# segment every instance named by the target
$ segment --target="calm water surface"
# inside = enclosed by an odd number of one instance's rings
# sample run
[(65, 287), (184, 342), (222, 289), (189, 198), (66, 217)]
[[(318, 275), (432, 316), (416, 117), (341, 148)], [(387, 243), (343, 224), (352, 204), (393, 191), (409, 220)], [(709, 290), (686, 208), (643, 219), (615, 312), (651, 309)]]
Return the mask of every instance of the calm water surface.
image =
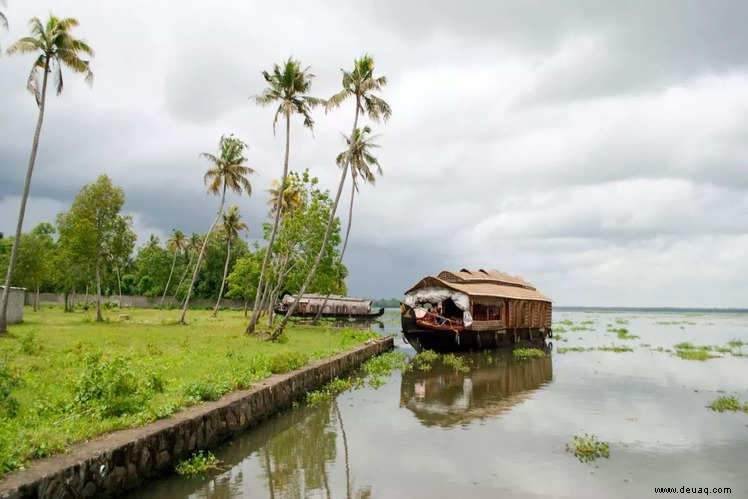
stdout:
[[(344, 392), (329, 404), (284, 412), (215, 451), (226, 470), (203, 480), (173, 476), (152, 483), (132, 496), (149, 498), (310, 497), (396, 498), (513, 497), (655, 497), (654, 487), (730, 487), (732, 492), (721, 497), (748, 497), (748, 413), (715, 413), (704, 407), (721, 394), (734, 394), (748, 402), (748, 358), (721, 353), (721, 357), (701, 362), (680, 359), (668, 350), (682, 341), (698, 345), (727, 346), (731, 339), (747, 343), (732, 352), (748, 355), (748, 314), (714, 314), (554, 311), (554, 324), (568, 329), (553, 339), (553, 352), (546, 358), (515, 362), (510, 352), (486, 352), (463, 355), (472, 370), (464, 375), (436, 362), (430, 372), (395, 371), (384, 386)], [(590, 433), (610, 443), (610, 458), (584, 465), (564, 449), (575, 434)], [(389, 309), (383, 318), (382, 333), (397, 334), (396, 348), (411, 357), (415, 352), (399, 337), (399, 314)], [(562, 351), (573, 347), (591, 347), (630, 345), (634, 352)], [(624, 341), (608, 329), (624, 327), (640, 338)], [(592, 329), (573, 331), (574, 326)]]

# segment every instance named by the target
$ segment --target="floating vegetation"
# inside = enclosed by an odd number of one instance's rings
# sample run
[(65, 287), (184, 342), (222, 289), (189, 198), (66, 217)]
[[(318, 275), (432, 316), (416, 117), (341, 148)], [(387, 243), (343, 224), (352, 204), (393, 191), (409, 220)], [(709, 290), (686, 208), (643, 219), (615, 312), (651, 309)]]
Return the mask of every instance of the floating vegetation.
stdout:
[(633, 352), (633, 348), (623, 345), (619, 346), (617, 345), (609, 345), (611, 346), (606, 346), (598, 347), (597, 350), (601, 351), (605, 351), (618, 353), (627, 352)]
[(595, 331), (595, 328), (583, 325), (575, 325), (570, 328), (571, 331)]
[(573, 326), (574, 322), (571, 320), (567, 319), (565, 320), (559, 321), (559, 325), (560, 324), (567, 326)]
[(618, 338), (624, 340), (630, 340), (637, 339), (640, 337), (629, 333), (628, 329), (626, 328), (620, 328), (616, 329), (612, 328), (614, 329), (608, 329), (608, 332), (612, 332), (617, 334)]
[(586, 320), (581, 322), (582, 325), (590, 325), (595, 324), (595, 321), (591, 320)]
[(622, 325), (626, 325), (630, 322), (628, 320), (624, 319), (617, 318), (615, 321), (618, 324)]
[(656, 324), (661, 325), (675, 325), (679, 326), (688, 325), (696, 325), (697, 323), (690, 321), (658, 321), (660, 322), (656, 322)]
[(308, 405), (316, 405), (331, 400), (333, 396), (349, 389), (353, 386), (353, 382), (351, 378), (335, 378), (320, 388), (320, 389), (308, 392), (305, 399)]
[(748, 412), (748, 404), (744, 403), (736, 396), (720, 396), (709, 405), (707, 407), (713, 411), (718, 412), (724, 412), (728, 411), (737, 412)]
[(466, 373), (470, 371), (470, 369), (466, 364), (465, 366), (464, 358), (453, 353), (451, 353), (442, 355), (442, 362), (447, 366), (452, 368), (455, 372)]
[(705, 361), (709, 359), (717, 357), (717, 356), (711, 354), (705, 350), (697, 349), (699, 350), (675, 350), (676, 355), (682, 359), (688, 360), (692, 360)]
[(546, 353), (542, 350), (534, 348), (518, 348), (513, 351), (514, 358), (524, 360), (534, 358), (545, 357)]
[(369, 375), (369, 385), (376, 388), (385, 383), (384, 378), (389, 377), (394, 369), (405, 369), (406, 354), (392, 351), (381, 354), (366, 361), (362, 367), (365, 373)]
[(408, 366), (408, 370), (415, 371), (421, 371), (426, 372), (431, 370), (431, 364), (439, 358), (439, 354), (431, 350), (424, 350), (424, 351), (417, 353), (413, 358), (411, 362)]
[(567, 329), (562, 326), (556, 326), (554, 325), (553, 329), (552, 327), (553, 334), (561, 334), (567, 332)]
[(572, 453), (582, 462), (588, 463), (593, 461), (600, 457), (609, 458), (610, 448), (608, 443), (600, 441), (596, 436), (585, 433), (583, 436), (575, 435), (573, 442), (566, 444), (566, 450)]
[(741, 340), (733, 339), (728, 342), (728, 345), (733, 348), (740, 348), (745, 345), (747, 344)]
[(179, 475), (186, 476), (190, 478), (198, 478), (203, 477), (212, 471), (220, 470), (219, 466), (219, 461), (214, 454), (208, 451), (198, 451), (189, 458), (180, 462), (175, 466), (175, 470)]
[(567, 352), (581, 352), (591, 350), (591, 348), (589, 349), (584, 347), (580, 347), (578, 346), (576, 347), (561, 347), (556, 350), (557, 353), (562, 354), (566, 353)]

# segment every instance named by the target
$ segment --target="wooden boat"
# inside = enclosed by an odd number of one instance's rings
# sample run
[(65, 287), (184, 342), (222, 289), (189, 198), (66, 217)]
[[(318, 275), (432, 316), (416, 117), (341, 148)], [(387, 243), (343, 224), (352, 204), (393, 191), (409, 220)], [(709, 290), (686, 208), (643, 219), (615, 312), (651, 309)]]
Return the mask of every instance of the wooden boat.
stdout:
[(401, 304), (401, 321), (405, 339), (418, 350), (454, 351), (490, 348), (527, 341), (542, 341), (551, 335), (552, 302), (530, 283), (519, 277), (495, 270), (480, 269), (476, 271), (462, 269), (457, 272), (443, 271), (436, 276), (427, 276), (405, 292), (405, 299)]
[[(352, 319), (372, 319), (383, 315), (385, 309), (372, 310), (372, 300), (355, 298), (338, 295), (308, 294), (303, 294), (300, 299), (298, 305), (292, 316), (305, 317), (315, 317), (324, 303), (324, 308), (321, 315), (323, 317), (345, 318)], [(274, 310), (278, 314), (285, 314), (297, 296), (286, 294)]]

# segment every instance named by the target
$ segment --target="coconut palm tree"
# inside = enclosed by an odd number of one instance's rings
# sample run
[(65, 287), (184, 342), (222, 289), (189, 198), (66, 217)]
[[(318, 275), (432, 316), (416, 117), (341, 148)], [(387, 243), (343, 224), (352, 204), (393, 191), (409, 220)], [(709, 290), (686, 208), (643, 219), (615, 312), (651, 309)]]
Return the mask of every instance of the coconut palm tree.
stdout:
[[(5, 28), (6, 30), (8, 29), (8, 25), (7, 18), (4, 13), (4, 12), (0, 11), (0, 26)], [(5, 0), (0, 0), (0, 6), (5, 6)]]
[(303, 125), (313, 131), (314, 122), (310, 114), (312, 108), (326, 101), (308, 95), (314, 75), (310, 73), (308, 67), (303, 69), (299, 61), (290, 58), (281, 65), (275, 64), (272, 72), (264, 71), (263, 76), (269, 86), (261, 94), (255, 97), (255, 102), (262, 106), (278, 104), (273, 121), (274, 134), (279, 116), (285, 117), (286, 134), (285, 152), (283, 170), (275, 210), (274, 222), (261, 268), (252, 316), (246, 331), (249, 334), (253, 333), (262, 308), (259, 303), (262, 292), (263, 282), (279, 225), (288, 171), (290, 140), (290, 121), (292, 113), (299, 114), (303, 119)]
[(167, 247), (169, 251), (173, 253), (173, 259), (169, 276), (161, 299), (159, 305), (162, 306), (170, 284), (172, 277), (177, 257), (179, 253), (187, 248), (189, 241), (184, 233), (178, 229), (173, 229), (172, 236), (167, 241)]
[(201, 236), (197, 233), (193, 232), (187, 242), (187, 247), (184, 251), (189, 254), (188, 261), (181, 278), (175, 290), (179, 290), (186, 277), (188, 272), (192, 265), (193, 260), (199, 251), (202, 245), (202, 240)]
[[(354, 61), (354, 68), (352, 72), (343, 71), (342, 90), (328, 99), (326, 109), (329, 110), (342, 104), (348, 98), (352, 96), (355, 100), (355, 111), (351, 137), (348, 141), (349, 148), (356, 142), (355, 138), (360, 113), (364, 113), (373, 121), (388, 120), (391, 115), (391, 109), (388, 103), (374, 93), (380, 91), (387, 83), (386, 76), (374, 77), (374, 61), (372, 57), (366, 54)], [(289, 307), (287, 312), (271, 335), (273, 339), (280, 335), (289, 319), (295, 311), (300, 298), (310, 284), (319, 265), (333, 226), (337, 209), (346, 178), (349, 164), (347, 162), (342, 165), (340, 181), (331, 211), (322, 245), (316, 259), (298, 293), (296, 299)]]
[[(7, 309), (9, 290), (16, 261), (27, 201), (29, 194), (32, 175), (37, 153), (45, 108), (48, 77), (51, 72), (55, 72), (57, 96), (61, 94), (63, 87), (62, 69), (63, 65), (75, 72), (85, 74), (85, 80), (90, 83), (93, 79), (89, 60), (81, 59), (81, 54), (93, 57), (93, 51), (87, 43), (72, 36), (69, 31), (80, 23), (74, 18), (58, 18), (51, 15), (45, 25), (36, 16), (30, 20), (32, 36), (19, 39), (8, 48), (7, 54), (24, 53), (34, 53), (36, 56), (27, 81), (27, 88), (35, 97), (39, 110), (21, 201), (15, 236), (11, 252), (0, 310), (0, 333), (7, 331)], [(41, 86), (39, 82), (40, 71), (42, 79)]]
[(202, 153), (201, 156), (209, 160), (213, 165), (204, 175), (204, 181), (208, 188), (208, 193), (221, 196), (218, 210), (215, 218), (204, 238), (195, 265), (191, 281), (187, 290), (182, 312), (179, 322), (185, 325), (185, 318), (191, 294), (210, 235), (220, 219), (224, 208), (226, 192), (228, 188), (238, 194), (245, 192), (250, 196), (252, 188), (247, 176), (254, 173), (253, 169), (244, 165), (247, 159), (243, 154), (247, 146), (244, 142), (232, 135), (222, 136), (219, 143), (220, 155), (216, 156), (209, 153)]
[[(363, 130), (355, 128), (352, 138), (345, 137), (347, 148), (337, 156), (336, 162), (342, 169), (346, 164), (350, 166), (351, 180), (351, 194), (346, 232), (343, 244), (338, 261), (338, 269), (341, 266), (347, 245), (351, 229), (354, 200), (355, 194), (358, 190), (359, 179), (373, 185), (376, 179), (372, 169), (376, 168), (377, 174), (382, 175), (382, 169), (376, 157), (372, 154), (371, 149), (380, 147), (372, 141), (375, 137), (370, 135), (371, 129), (367, 125)], [(313, 320), (318, 321), (329, 298), (328, 293)]]
[(225, 234), (227, 247), (227, 253), (222, 281), (219, 291), (218, 298), (212, 316), (216, 318), (224, 289), (227, 276), (231, 252), (231, 241), (237, 237), (239, 232), (247, 229), (247, 225), (242, 221), (236, 205), (232, 205), (227, 212), (223, 214), (223, 230)]
[[(283, 190), (283, 197), (281, 203), (281, 216), (288, 212), (299, 208), (302, 204), (301, 195), (298, 188), (293, 187), (287, 177), (285, 187)], [(272, 187), (266, 191), (270, 194), (270, 198), (266, 203), (272, 207), (270, 213), (273, 216), (280, 194), (280, 182), (274, 179), (272, 182)]]

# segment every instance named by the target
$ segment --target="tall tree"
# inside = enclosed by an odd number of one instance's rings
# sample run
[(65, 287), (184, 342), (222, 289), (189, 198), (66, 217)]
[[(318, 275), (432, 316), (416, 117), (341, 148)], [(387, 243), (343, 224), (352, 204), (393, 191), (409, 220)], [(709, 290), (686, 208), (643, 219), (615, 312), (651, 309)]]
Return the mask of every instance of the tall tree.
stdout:
[[(69, 31), (80, 23), (74, 18), (58, 18), (51, 15), (45, 25), (35, 16), (30, 22), (32, 36), (21, 38), (8, 48), (8, 54), (21, 53), (33, 53), (37, 55), (27, 81), (27, 88), (34, 96), (39, 108), (39, 112), (26, 174), (19, 212), (14, 243), (11, 252), (2, 299), (0, 305), (0, 333), (7, 331), (7, 309), (10, 284), (16, 262), (26, 205), (29, 194), (32, 175), (37, 153), (45, 107), (48, 76), (54, 70), (56, 74), (56, 91), (59, 96), (63, 89), (62, 66), (64, 65), (75, 72), (84, 73), (86, 81), (92, 82), (93, 74), (90, 69), (90, 62), (81, 58), (81, 53), (93, 57), (93, 51), (87, 43), (72, 36)], [(39, 71), (42, 72), (41, 89), (39, 82)]]
[(54, 242), (53, 238), (54, 228), (51, 223), (43, 222), (36, 226), (31, 232), (22, 234), (15, 276), (13, 282), (35, 292), (33, 305), (34, 311), (38, 310), (39, 289), (46, 283), (50, 282), (51, 259), (54, 253)]
[(223, 229), (226, 239), (226, 258), (221, 285), (219, 289), (218, 297), (213, 312), (213, 317), (217, 316), (225, 286), (227, 277), (231, 253), (231, 243), (233, 239), (237, 238), (239, 232), (247, 229), (247, 225), (242, 221), (237, 206), (233, 204), (227, 212), (223, 214)]
[(222, 136), (219, 143), (219, 157), (207, 152), (200, 155), (208, 160), (214, 165), (204, 174), (204, 181), (208, 188), (208, 193), (221, 196), (218, 210), (215, 218), (204, 238), (195, 266), (190, 284), (187, 290), (182, 312), (179, 322), (185, 325), (185, 318), (190, 298), (205, 250), (207, 244), (213, 230), (219, 221), (224, 209), (226, 190), (230, 189), (239, 195), (245, 192), (250, 196), (252, 188), (247, 176), (254, 173), (253, 169), (244, 165), (247, 159), (244, 155), (247, 145), (232, 134), (228, 136)]
[(122, 231), (131, 232), (129, 217), (119, 215), (124, 202), (124, 191), (112, 185), (111, 180), (105, 175), (100, 175), (95, 183), (83, 187), (76, 197), (68, 213), (63, 216), (60, 226), (60, 245), (68, 248), (77, 261), (88, 261), (93, 267), (96, 285), (96, 321), (102, 321), (101, 306), (101, 290), (102, 274), (118, 240), (134, 240), (134, 237), (118, 234)]
[(167, 241), (167, 247), (170, 252), (173, 253), (173, 257), (170, 271), (164, 291), (160, 301), (159, 305), (162, 306), (170, 284), (176, 262), (177, 256), (188, 247), (189, 241), (184, 233), (178, 229), (173, 229), (171, 237)]
[[(354, 119), (350, 139), (347, 140), (349, 149), (356, 143), (355, 137), (357, 133), (359, 114), (364, 113), (372, 120), (377, 121), (381, 119), (388, 120), (391, 114), (391, 109), (388, 103), (375, 94), (387, 84), (386, 76), (374, 77), (374, 60), (370, 55), (365, 55), (354, 61), (354, 68), (352, 72), (343, 71), (342, 83), (343, 89), (327, 100), (327, 109), (338, 106), (348, 98), (352, 96), (355, 100), (355, 108)], [(341, 168), (341, 175), (333, 206), (330, 212), (327, 229), (323, 243), (304, 283), (299, 290), (296, 300), (292, 303), (287, 312), (273, 332), (270, 338), (275, 338), (282, 334), (286, 324), (297, 308), (298, 302), (312, 280), (323, 255), (323, 251), (335, 220), (338, 205), (346, 179), (349, 165), (349, 154), (344, 157), (346, 160)]]
[(314, 122), (310, 114), (312, 108), (325, 101), (308, 95), (314, 75), (310, 73), (308, 67), (303, 69), (299, 61), (290, 58), (281, 65), (275, 64), (272, 73), (265, 71), (262, 74), (268, 85), (261, 95), (255, 98), (256, 102), (261, 105), (278, 104), (273, 121), (274, 134), (279, 116), (285, 117), (286, 133), (285, 152), (283, 168), (275, 210), (274, 223), (260, 272), (252, 315), (246, 331), (249, 334), (253, 333), (261, 311), (260, 300), (263, 282), (277, 232), (281, 215), (282, 205), (288, 172), (290, 141), (290, 124), (291, 114), (299, 114), (303, 119), (303, 125), (313, 131)]
[(192, 265), (194, 258), (199, 252), (202, 245), (202, 239), (200, 234), (193, 232), (188, 241), (186, 251), (189, 255), (187, 263), (175, 291), (175, 295), (176, 297), (186, 277), (188, 272)]
[[(336, 157), (336, 162), (342, 169), (346, 164), (350, 166), (351, 182), (351, 194), (349, 207), (348, 220), (345, 236), (339, 259), (339, 268), (342, 268), (342, 262), (349, 238), (352, 222), (354, 199), (358, 188), (359, 178), (370, 184), (375, 184), (375, 177), (372, 169), (376, 168), (377, 174), (382, 175), (382, 169), (376, 157), (372, 154), (371, 149), (379, 147), (373, 140), (370, 127), (366, 126), (363, 130), (356, 128), (351, 138), (345, 137), (347, 148)], [(315, 317), (315, 322), (319, 319), (329, 298), (327, 294)]]

